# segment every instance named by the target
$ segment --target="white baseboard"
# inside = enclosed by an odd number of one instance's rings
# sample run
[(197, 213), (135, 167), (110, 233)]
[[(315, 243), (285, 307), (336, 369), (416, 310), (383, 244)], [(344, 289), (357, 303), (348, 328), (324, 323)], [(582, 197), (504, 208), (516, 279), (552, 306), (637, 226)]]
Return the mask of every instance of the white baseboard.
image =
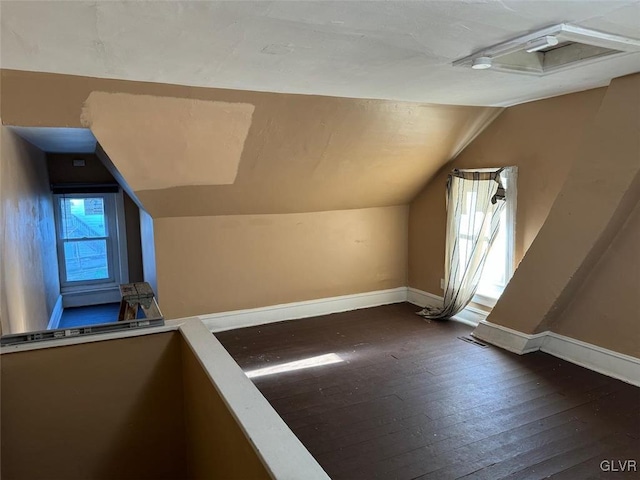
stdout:
[(49, 322), (47, 328), (49, 330), (58, 328), (62, 316), (63, 310), (63, 298), (60, 294), (57, 299), (51, 314)]
[(405, 286), (392, 289), (384, 290), (305, 301), (251, 309), (231, 311), (197, 316), (212, 332), (216, 332), (289, 320), (330, 314), (358, 309), (403, 302), (407, 301), (407, 290)]
[[(407, 287), (407, 300), (408, 302), (421, 307), (428, 305), (442, 307), (444, 298), (427, 292), (410, 287)], [(467, 306), (463, 311), (455, 315), (452, 319), (471, 326), (476, 327), (480, 322), (484, 321), (489, 313), (471, 306)]]
[(552, 332), (546, 332), (547, 334), (540, 350), (573, 363), (640, 387), (640, 359), (635, 357), (613, 351), (569, 337)]
[(482, 340), (518, 354), (523, 354), (539, 350), (570, 362), (640, 387), (640, 359), (610, 350), (569, 337), (548, 331), (532, 335), (522, 333), (503, 326), (484, 321), (482, 321), (472, 335)]
[(489, 313), (471, 306), (467, 306), (465, 309), (454, 316), (453, 319), (471, 326), (476, 327), (478, 324), (486, 319)]
[(436, 306), (443, 306), (443, 297), (439, 296), (420, 290), (416, 289), (412, 287), (407, 287), (407, 301), (417, 306), (423, 307), (427, 305)]
[[(442, 305), (443, 298), (408, 286), (398, 288), (298, 302), (271, 306), (201, 315), (197, 317), (213, 332), (216, 332), (289, 320), (323, 315), (408, 301), (415, 305), (423, 307), (427, 305)], [(480, 321), (485, 319), (488, 313), (468, 306), (464, 311), (457, 315), (453, 319), (475, 327)]]
[(491, 323), (484, 320), (478, 324), (472, 335), (477, 338), (517, 354), (524, 354), (539, 350), (547, 333), (543, 333), (530, 335), (496, 324)]

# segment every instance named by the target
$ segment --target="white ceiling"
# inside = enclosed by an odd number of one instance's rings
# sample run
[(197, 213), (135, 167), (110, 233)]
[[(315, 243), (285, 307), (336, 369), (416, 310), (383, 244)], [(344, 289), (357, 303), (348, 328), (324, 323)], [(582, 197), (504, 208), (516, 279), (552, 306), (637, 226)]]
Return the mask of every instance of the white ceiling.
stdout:
[(53, 153), (95, 153), (97, 141), (90, 129), (77, 128), (51, 127), (25, 127), (11, 126), (10, 129), (23, 138), (44, 152)]
[(364, 98), (375, 98), (451, 104), (504, 106), (609, 84), (611, 78), (640, 71), (640, 52), (543, 77), (532, 77), (488, 70), (480, 71), (451, 66), (452, 61), (482, 48), (548, 25), (565, 22), (640, 39), (640, 0), (569, 1), (519, 0), (384, 2), (346, 1), (238, 2), (4, 1), (0, 4), (1, 22), (0, 66), (4, 68), (199, 86)]

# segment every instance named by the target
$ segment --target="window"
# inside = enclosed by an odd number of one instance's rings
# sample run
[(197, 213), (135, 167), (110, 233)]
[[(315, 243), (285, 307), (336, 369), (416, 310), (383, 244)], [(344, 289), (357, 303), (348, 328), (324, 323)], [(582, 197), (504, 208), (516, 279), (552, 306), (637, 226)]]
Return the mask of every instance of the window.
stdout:
[(61, 215), (61, 227), (60, 238), (62, 245), (65, 277), (61, 280), (65, 283), (113, 280), (113, 268), (108, 265), (113, 263), (107, 247), (110, 229), (105, 208), (108, 204), (104, 196), (88, 197), (81, 198), (75, 197), (68, 198), (64, 197), (59, 199)]
[(506, 203), (500, 218), (499, 230), (486, 260), (479, 285), (473, 302), (493, 307), (511, 278), (514, 270), (515, 254), (515, 220), (517, 200), (517, 167), (506, 167), (501, 174), (501, 180), (506, 192)]
[[(122, 199), (120, 193), (55, 194), (57, 245), (61, 289), (65, 306), (73, 306), (112, 301), (113, 295), (106, 297), (100, 295), (100, 290), (117, 289), (118, 285), (127, 281), (126, 250), (122, 221), (123, 215), (118, 213), (118, 201)], [(85, 300), (68, 301), (74, 295), (81, 294)], [(86, 292), (93, 292), (92, 296), (87, 296)]]

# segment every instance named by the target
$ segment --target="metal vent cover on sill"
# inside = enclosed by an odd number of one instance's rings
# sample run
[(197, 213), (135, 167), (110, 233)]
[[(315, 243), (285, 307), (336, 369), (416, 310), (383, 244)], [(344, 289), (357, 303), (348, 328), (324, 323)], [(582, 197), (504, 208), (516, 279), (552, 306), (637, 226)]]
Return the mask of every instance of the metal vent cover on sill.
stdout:
[[(594, 62), (603, 59), (640, 51), (640, 40), (570, 25), (564, 23), (545, 28), (484, 49), (453, 62), (452, 66), (472, 67), (478, 59), (486, 63), (484, 68), (500, 71), (540, 76), (546, 75)], [(535, 48), (535, 44), (546, 38), (550, 38), (555, 42), (543, 48)], [(531, 51), (533, 45), (535, 50)]]

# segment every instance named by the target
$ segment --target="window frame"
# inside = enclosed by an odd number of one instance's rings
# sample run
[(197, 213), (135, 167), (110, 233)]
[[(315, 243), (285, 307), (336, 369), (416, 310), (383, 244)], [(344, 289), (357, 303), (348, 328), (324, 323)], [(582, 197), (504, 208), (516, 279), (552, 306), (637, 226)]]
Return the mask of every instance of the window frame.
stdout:
[[(121, 188), (116, 192), (93, 192), (89, 189), (81, 193), (53, 194), (54, 202), (54, 212), (60, 288), (64, 307), (106, 303), (119, 300), (119, 285), (128, 282), (128, 261), (126, 241), (126, 231), (124, 215), (124, 201)], [(109, 277), (105, 279), (69, 281), (67, 279), (64, 245), (71, 240), (62, 238), (62, 211), (61, 200), (68, 198), (103, 198), (107, 230), (107, 237), (96, 237), (96, 239), (107, 239), (107, 261)]]
[(504, 167), (503, 171), (506, 179), (505, 214), (506, 228), (505, 275), (506, 281), (504, 285), (498, 287), (499, 293), (496, 295), (489, 295), (477, 293), (473, 297), (472, 302), (486, 307), (493, 308), (497, 302), (514, 273), (516, 265), (515, 255), (516, 235), (517, 197), (518, 171), (517, 166)]

